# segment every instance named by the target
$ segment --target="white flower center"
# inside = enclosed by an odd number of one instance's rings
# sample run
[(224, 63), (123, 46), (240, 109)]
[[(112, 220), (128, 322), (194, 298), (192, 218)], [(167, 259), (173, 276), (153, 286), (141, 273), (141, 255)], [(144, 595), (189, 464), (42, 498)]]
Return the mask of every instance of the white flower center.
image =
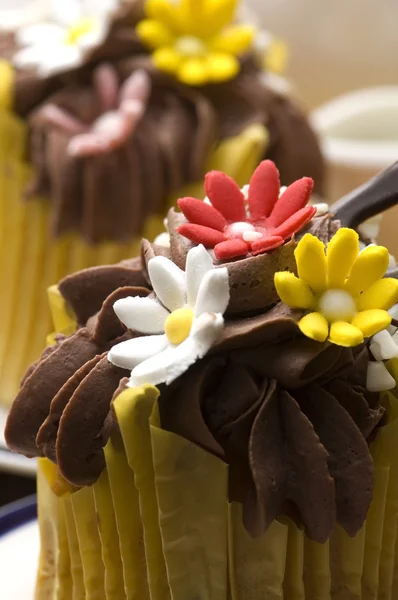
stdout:
[(247, 232), (254, 232), (256, 231), (255, 227), (251, 224), (246, 222), (236, 222), (229, 225), (226, 229), (226, 233), (232, 237), (242, 237), (243, 234)]
[(96, 27), (96, 20), (93, 18), (88, 17), (77, 20), (77, 22), (70, 26), (67, 32), (66, 43), (69, 45), (76, 45), (81, 38), (94, 31)]
[(330, 322), (343, 321), (350, 322), (357, 312), (356, 304), (352, 296), (347, 291), (336, 289), (332, 289), (326, 291), (321, 297), (319, 301), (319, 310), (326, 318)]
[(188, 57), (199, 57), (205, 55), (207, 50), (206, 45), (200, 38), (193, 36), (186, 35), (188, 36), (182, 36), (177, 39), (175, 46), (176, 50), (182, 54)]

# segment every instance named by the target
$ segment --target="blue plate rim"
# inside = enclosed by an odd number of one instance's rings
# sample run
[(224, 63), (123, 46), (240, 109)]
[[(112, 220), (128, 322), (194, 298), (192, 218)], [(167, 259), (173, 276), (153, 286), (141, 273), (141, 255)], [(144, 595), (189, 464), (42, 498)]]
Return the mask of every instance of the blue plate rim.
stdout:
[(0, 538), (21, 526), (37, 518), (37, 495), (31, 495), (6, 505), (0, 508)]

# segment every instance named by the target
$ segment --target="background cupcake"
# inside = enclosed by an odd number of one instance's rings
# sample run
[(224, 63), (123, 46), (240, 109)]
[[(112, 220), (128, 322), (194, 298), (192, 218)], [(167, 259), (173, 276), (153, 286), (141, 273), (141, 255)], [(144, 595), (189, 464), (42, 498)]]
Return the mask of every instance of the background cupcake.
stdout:
[(207, 14), (203, 4), (149, 2), (97, 2), (94, 13), (90, 2), (54, 2), (50, 11), (45, 3), (28, 3), (3, 17), (9, 29), (1, 33), (1, 171), (2, 253), (1, 268), (0, 402), (8, 403), (15, 393), (26, 366), (36, 358), (51, 327), (43, 290), (66, 274), (88, 266), (115, 262), (136, 254), (142, 234), (152, 240), (162, 228), (162, 219), (173, 197), (203, 194), (197, 186), (207, 168), (221, 168), (243, 185), (263, 155), (277, 162), (284, 185), (303, 175), (315, 176), (318, 194), (323, 192), (322, 161), (317, 142), (301, 112), (284, 93), (275, 90), (264, 70), (264, 56), (272, 57), (273, 41), (258, 45), (252, 28), (235, 22), (235, 2), (216, 3)]

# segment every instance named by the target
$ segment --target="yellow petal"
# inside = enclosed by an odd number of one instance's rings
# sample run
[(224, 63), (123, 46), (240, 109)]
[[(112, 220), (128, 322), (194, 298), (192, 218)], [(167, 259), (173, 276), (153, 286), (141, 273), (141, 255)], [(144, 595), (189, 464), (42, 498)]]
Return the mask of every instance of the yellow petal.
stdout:
[(159, 21), (147, 19), (137, 24), (136, 31), (141, 41), (146, 45), (153, 49), (165, 46), (170, 46), (174, 43), (174, 38), (169, 29), (164, 24)]
[(207, 20), (207, 35), (210, 37), (221, 31), (225, 27), (233, 22), (238, 2), (238, 0), (203, 0), (205, 3), (205, 16)]
[(329, 331), (329, 325), (326, 319), (322, 314), (317, 312), (313, 312), (306, 315), (299, 321), (298, 325), (302, 333), (306, 336), (314, 340), (319, 342), (323, 342), (327, 339)]
[(6, 60), (0, 59), (0, 109), (9, 109), (12, 104), (14, 92), (15, 78), (15, 74), (13, 66)]
[(176, 13), (178, 16), (178, 21), (180, 25), (180, 30), (187, 35), (193, 35), (201, 37), (207, 37), (207, 21), (204, 12), (205, 9), (203, 0), (180, 0), (180, 5), (176, 7)]
[(210, 43), (211, 48), (217, 51), (229, 53), (235, 55), (240, 55), (247, 51), (252, 44), (255, 32), (254, 27), (247, 25), (235, 25), (227, 28), (219, 35), (214, 38)]
[(310, 309), (314, 307), (315, 303), (315, 298), (309, 287), (300, 279), (293, 274), (287, 271), (283, 271), (275, 273), (274, 282), (276, 290), (282, 302), (291, 308)]
[(353, 325), (343, 321), (339, 321), (332, 324), (330, 329), (329, 340), (330, 342), (340, 346), (349, 347), (353, 347), (358, 345), (362, 343), (364, 338), (362, 332), (358, 328)]
[(180, 31), (179, 26), (178, 19), (176, 13), (176, 7), (171, 4), (168, 0), (146, 0), (145, 5), (145, 13), (148, 18), (159, 21), (166, 27), (170, 29), (176, 33)]
[(281, 40), (277, 39), (272, 41), (271, 46), (267, 49), (264, 60), (264, 66), (265, 70), (278, 74), (283, 75), (286, 69), (287, 64), (289, 55), (289, 50), (287, 44)]
[(197, 57), (190, 58), (184, 58), (181, 63), (178, 69), (178, 77), (180, 81), (190, 86), (198, 86), (206, 84), (209, 80), (209, 73), (207, 60), (205, 58)]
[(212, 52), (207, 59), (208, 75), (212, 82), (219, 82), (231, 80), (239, 73), (240, 68), (240, 64), (236, 57), (231, 54), (223, 53), (218, 53)]
[(379, 309), (372, 309), (359, 312), (352, 320), (352, 325), (357, 328), (363, 333), (364, 337), (370, 337), (387, 328), (391, 323), (391, 317), (387, 311)]
[(299, 277), (305, 283), (316, 293), (320, 293), (326, 289), (326, 260), (324, 248), (324, 244), (316, 237), (310, 234), (306, 234), (299, 242), (295, 251), (295, 255)]
[(349, 275), (345, 285), (345, 289), (354, 295), (358, 295), (368, 289), (373, 283), (382, 278), (388, 268), (389, 260), (389, 254), (387, 248), (380, 246), (367, 246), (358, 256)]
[(172, 47), (164, 47), (160, 48), (154, 52), (152, 58), (157, 68), (162, 71), (172, 74), (176, 74), (182, 61), (181, 55)]
[(354, 230), (347, 228), (340, 228), (327, 245), (326, 255), (327, 259), (328, 288), (341, 288), (350, 272), (359, 252), (359, 235)]
[(357, 307), (359, 311), (362, 311), (370, 309), (378, 309), (387, 310), (398, 302), (398, 280), (393, 278), (384, 278), (377, 281), (360, 296), (357, 302)]

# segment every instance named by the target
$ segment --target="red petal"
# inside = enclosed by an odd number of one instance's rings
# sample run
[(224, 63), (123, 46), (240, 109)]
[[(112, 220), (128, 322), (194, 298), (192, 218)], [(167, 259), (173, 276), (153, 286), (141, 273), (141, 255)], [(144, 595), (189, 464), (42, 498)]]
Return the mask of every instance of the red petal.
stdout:
[(234, 180), (223, 173), (218, 171), (210, 171), (205, 178), (205, 188), (206, 194), (209, 198), (213, 206), (230, 222), (239, 222), (246, 221), (245, 200), (243, 195), (239, 187)]
[(311, 178), (305, 177), (296, 181), (287, 188), (277, 202), (271, 214), (269, 222), (272, 226), (277, 227), (282, 224), (295, 213), (307, 205), (314, 185), (314, 181)]
[(225, 241), (227, 239), (224, 234), (218, 231), (202, 225), (190, 224), (182, 224), (178, 229), (178, 232), (183, 236), (187, 238), (194, 243), (199, 244), (203, 244), (207, 248), (212, 248), (221, 242)]
[(251, 251), (253, 255), (257, 255), (277, 248), (284, 244), (284, 240), (282, 237), (273, 235), (269, 237), (260, 239), (256, 241), (251, 244)]
[(253, 175), (250, 182), (248, 200), (251, 216), (253, 220), (258, 220), (270, 215), (279, 197), (280, 185), (279, 172), (274, 163), (269, 160), (265, 160), (258, 166)]
[(218, 210), (202, 201), (198, 199), (190, 197), (186, 197), (178, 200), (178, 205), (188, 221), (220, 231), (224, 230), (228, 223)]
[(280, 226), (273, 230), (273, 235), (277, 235), (282, 237), (286, 239), (290, 237), (295, 233), (301, 229), (306, 223), (312, 219), (316, 212), (316, 208), (312, 206), (308, 206), (303, 208), (297, 212), (289, 218)]
[(235, 239), (231, 240), (228, 240), (220, 243), (215, 246), (214, 250), (216, 258), (220, 260), (224, 260), (238, 257), (246, 255), (249, 251), (249, 247), (247, 243), (242, 239)]

